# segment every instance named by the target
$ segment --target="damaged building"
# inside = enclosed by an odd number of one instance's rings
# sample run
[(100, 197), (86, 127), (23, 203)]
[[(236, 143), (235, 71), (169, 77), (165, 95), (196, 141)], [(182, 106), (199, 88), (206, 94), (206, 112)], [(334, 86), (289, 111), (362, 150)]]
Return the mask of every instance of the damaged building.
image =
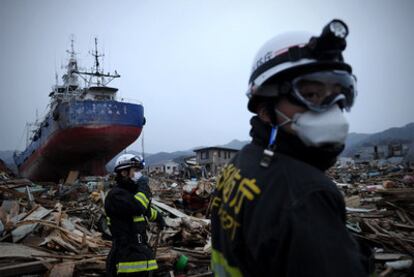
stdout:
[(200, 148), (193, 151), (196, 153), (196, 160), (199, 165), (205, 168), (207, 173), (213, 176), (217, 175), (222, 167), (230, 161), (236, 154), (240, 150), (229, 148), (223, 147), (219, 147), (213, 146), (215, 147), (210, 147)]

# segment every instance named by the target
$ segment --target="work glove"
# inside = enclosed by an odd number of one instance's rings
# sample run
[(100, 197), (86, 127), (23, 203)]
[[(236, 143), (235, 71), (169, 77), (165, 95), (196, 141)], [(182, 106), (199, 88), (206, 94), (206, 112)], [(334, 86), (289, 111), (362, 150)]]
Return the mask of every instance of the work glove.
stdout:
[(157, 225), (160, 230), (162, 230), (166, 228), (166, 224), (164, 219), (163, 218), (163, 217), (159, 212), (156, 220)]
[(142, 176), (136, 183), (138, 188), (138, 192), (140, 192), (144, 193), (147, 197), (149, 200), (152, 196), (152, 194), (149, 185), (149, 178), (145, 176)]

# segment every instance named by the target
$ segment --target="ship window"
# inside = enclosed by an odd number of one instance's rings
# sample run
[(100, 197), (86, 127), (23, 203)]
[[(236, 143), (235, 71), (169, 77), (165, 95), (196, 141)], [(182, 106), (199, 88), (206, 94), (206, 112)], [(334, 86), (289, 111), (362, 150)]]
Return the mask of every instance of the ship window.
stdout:
[(95, 98), (97, 100), (110, 100), (110, 97), (106, 95), (96, 95)]

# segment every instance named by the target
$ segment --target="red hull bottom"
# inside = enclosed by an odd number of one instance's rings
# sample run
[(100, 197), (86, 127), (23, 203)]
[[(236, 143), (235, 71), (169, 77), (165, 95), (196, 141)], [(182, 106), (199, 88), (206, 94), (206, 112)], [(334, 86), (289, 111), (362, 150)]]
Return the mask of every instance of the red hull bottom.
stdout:
[(81, 175), (88, 176), (101, 176), (106, 174), (105, 165), (115, 156), (138, 138), (141, 132), (141, 128), (126, 126), (90, 126), (86, 127), (77, 127), (63, 130), (53, 134), (46, 144), (31, 155), (29, 159), (23, 163), (19, 170), (22, 176), (34, 181), (57, 181), (66, 177), (69, 171), (74, 170), (79, 171)]

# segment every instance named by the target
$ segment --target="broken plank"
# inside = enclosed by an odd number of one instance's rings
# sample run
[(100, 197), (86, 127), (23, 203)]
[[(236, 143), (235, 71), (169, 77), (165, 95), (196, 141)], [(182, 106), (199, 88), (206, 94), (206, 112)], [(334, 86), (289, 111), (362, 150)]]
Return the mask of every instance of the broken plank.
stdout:
[(192, 220), (197, 221), (201, 221), (208, 224), (210, 223), (210, 220), (208, 219), (203, 219), (191, 216), (188, 215), (178, 210), (163, 203), (153, 199), (152, 198), (151, 202), (153, 205), (161, 209), (166, 211), (175, 216), (179, 218), (189, 218)]
[(46, 255), (50, 254), (47, 252), (38, 250), (32, 247), (27, 246), (20, 244), (9, 243), (5, 242), (1, 242), (0, 245), (0, 259), (9, 258), (32, 258), (35, 256)]
[(152, 199), (151, 203), (160, 208), (168, 212), (177, 217), (189, 217), (188, 215), (176, 209), (158, 201), (154, 199)]
[(79, 171), (71, 170), (73, 171), (70, 171), (65, 182), (65, 184), (74, 184), (79, 175)]
[[(29, 224), (27, 225), (19, 226), (11, 232), (13, 238), (13, 242), (17, 242), (19, 241), (34, 230), (38, 224)], [(52, 212), (52, 210), (50, 210), (46, 209), (41, 206), (38, 206), (36, 210), (31, 213), (30, 215), (25, 218), (25, 222), (27, 220), (36, 220), (44, 218), (46, 216)]]
[(74, 255), (70, 255), (52, 254), (43, 254), (41, 255), (33, 255), (34, 257), (47, 258), (53, 258), (60, 259), (65, 260), (63, 259), (74, 260), (82, 260), (91, 258), (99, 258), (106, 259), (107, 255), (108, 254), (88, 254)]
[(0, 276), (6, 277), (7, 276), (21, 276), (25, 274), (30, 274), (44, 272), (47, 270), (46, 264), (49, 263), (57, 261), (54, 259), (47, 259), (49, 260), (42, 261), (38, 261), (23, 263), (16, 264), (0, 267)]
[(75, 267), (75, 263), (71, 262), (65, 262), (67, 263), (63, 263), (55, 264), (51, 269), (49, 277), (72, 277), (74, 273)]

